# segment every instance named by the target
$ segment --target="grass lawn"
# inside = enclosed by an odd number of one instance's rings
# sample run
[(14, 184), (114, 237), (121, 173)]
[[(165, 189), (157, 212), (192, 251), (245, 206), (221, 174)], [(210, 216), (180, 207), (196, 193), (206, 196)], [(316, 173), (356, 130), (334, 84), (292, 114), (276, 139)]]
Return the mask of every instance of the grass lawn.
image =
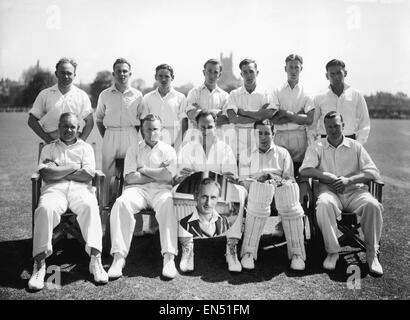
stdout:
[[(23, 114), (0, 114), (0, 299), (91, 299), (95, 300), (116, 299), (168, 299), (172, 300), (197, 299), (235, 300), (240, 299), (410, 299), (410, 279), (408, 274), (410, 257), (409, 214), (410, 168), (408, 162), (410, 155), (409, 121), (387, 120), (373, 120), (371, 138), (366, 147), (381, 171), (385, 182), (383, 205), (385, 209), (383, 236), (381, 246), (381, 261), (385, 273), (384, 277), (374, 278), (367, 273), (367, 266), (363, 262), (363, 255), (344, 254), (335, 272), (325, 273), (320, 266), (326, 254), (319, 248), (308, 248), (307, 269), (301, 274), (290, 271), (285, 245), (273, 246), (277, 241), (266, 235), (261, 240), (259, 255), (255, 270), (235, 275), (228, 272), (224, 257), (225, 249), (225, 238), (195, 241), (195, 271), (189, 275), (179, 274), (174, 280), (166, 281), (160, 277), (162, 266), (158, 234), (134, 239), (124, 272), (124, 277), (103, 286), (96, 286), (88, 273), (88, 258), (81, 246), (75, 240), (67, 240), (55, 248), (55, 253), (46, 263), (61, 267), (61, 289), (47, 289), (34, 293), (29, 292), (26, 287), (32, 270), (31, 249), (31, 191), (30, 176), (36, 167), (38, 141), (26, 125), (27, 116)], [(346, 271), (349, 264), (357, 264), (361, 271), (360, 289), (353, 290), (348, 288), (346, 280), (349, 275)], [(96, 141), (100, 151), (101, 141), (95, 128), (89, 141)], [(107, 269), (110, 265), (112, 258), (104, 255), (103, 264)]]

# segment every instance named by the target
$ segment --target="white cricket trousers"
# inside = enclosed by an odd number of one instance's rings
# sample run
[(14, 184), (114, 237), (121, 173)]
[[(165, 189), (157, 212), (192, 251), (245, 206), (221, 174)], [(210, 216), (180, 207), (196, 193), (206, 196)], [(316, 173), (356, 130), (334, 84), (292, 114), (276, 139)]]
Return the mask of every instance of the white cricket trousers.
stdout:
[(316, 205), (316, 215), (318, 224), (323, 236), (325, 247), (327, 253), (336, 253), (340, 251), (340, 247), (337, 234), (337, 220), (341, 219), (342, 209), (356, 214), (360, 217), (360, 222), (368, 252), (375, 253), (378, 249), (381, 235), (383, 220), (382, 215), (383, 207), (368, 191), (361, 189), (356, 190), (342, 194), (336, 194), (326, 189), (320, 193)]
[(35, 210), (34, 219), (33, 257), (45, 251), (47, 257), (51, 255), (53, 251), (52, 244), (53, 229), (60, 223), (61, 216), (68, 208), (77, 215), (77, 220), (81, 230), (82, 235), (86, 243), (85, 250), (89, 255), (92, 247), (102, 252), (102, 231), (101, 220), (97, 200), (94, 192), (95, 188), (89, 185), (73, 181), (66, 181), (57, 183), (53, 185), (46, 186), (42, 192), (37, 209)]
[(136, 186), (132, 186), (125, 189), (122, 194), (115, 202), (111, 211), (110, 218), (111, 254), (118, 253), (125, 257), (127, 256), (130, 248), (135, 226), (135, 220), (134, 215), (143, 209), (150, 207), (154, 209), (156, 218), (158, 222), (159, 227), (161, 250), (161, 254), (170, 253), (176, 255), (178, 254), (177, 238), (178, 226), (178, 222), (174, 211), (173, 200), (171, 190), (162, 188), (153, 189)]
[(106, 177), (104, 185), (104, 205), (108, 204), (109, 197), (111, 193), (110, 186), (111, 178), (116, 174), (115, 161), (117, 159), (124, 159), (129, 146), (138, 144), (141, 138), (137, 132), (135, 127), (107, 127), (104, 136), (102, 146), (102, 170)]

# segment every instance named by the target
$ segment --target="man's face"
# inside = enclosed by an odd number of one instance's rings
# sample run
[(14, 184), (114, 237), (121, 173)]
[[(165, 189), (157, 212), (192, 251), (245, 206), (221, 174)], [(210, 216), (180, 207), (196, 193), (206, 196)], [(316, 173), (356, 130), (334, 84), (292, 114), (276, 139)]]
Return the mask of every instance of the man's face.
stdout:
[(70, 63), (63, 63), (59, 64), (58, 68), (55, 73), (56, 76), (58, 81), (58, 85), (62, 87), (67, 87), (71, 85), (75, 77), (75, 71), (74, 66)]
[(78, 130), (79, 128), (79, 124), (78, 119), (74, 116), (64, 117), (60, 122), (58, 127), (60, 136), (60, 138), (63, 142), (68, 143), (72, 142), (76, 139)]
[(115, 82), (120, 85), (127, 85), (130, 77), (132, 74), (128, 65), (129, 64), (124, 63), (120, 63), (115, 65), (114, 72), (112, 73), (114, 78)]
[(302, 69), (302, 66), (300, 62), (296, 60), (292, 61), (289, 61), (286, 63), (285, 70), (287, 74), (288, 81), (299, 81), (299, 76)]
[(272, 143), (272, 138), (273, 136), (270, 125), (257, 125), (256, 128), (256, 134), (258, 134), (258, 146), (260, 150), (265, 151), (266, 151), (271, 147)]
[(161, 123), (158, 119), (153, 121), (144, 121), (142, 130), (143, 130), (145, 142), (149, 145), (153, 145), (157, 143), (160, 139), (161, 127)]
[(155, 78), (156, 80), (162, 88), (167, 89), (169, 88), (173, 79), (169, 70), (165, 69), (160, 69), (156, 74)]
[(219, 79), (221, 74), (220, 70), (220, 66), (221, 65), (217, 64), (208, 63), (203, 71), (203, 73), (205, 77), (205, 84), (211, 86), (217, 85), (216, 84), (217, 80)]
[(203, 186), (199, 192), (197, 201), (197, 205), (198, 213), (201, 214), (211, 214), (215, 208), (217, 204), (219, 193), (218, 187), (213, 184), (208, 184)]
[(247, 65), (243, 65), (241, 71), (241, 75), (243, 79), (246, 86), (249, 86), (256, 85), (256, 79), (258, 75), (259, 71), (257, 70), (255, 64), (253, 63), (251, 63)]
[(329, 67), (326, 74), (326, 78), (329, 80), (330, 84), (336, 87), (339, 87), (344, 84), (344, 79), (346, 75), (346, 72), (344, 68), (340, 66), (333, 66)]
[(203, 138), (210, 137), (214, 137), (215, 135), (216, 126), (215, 125), (215, 121), (211, 114), (205, 117), (200, 117), (198, 121), (198, 127), (202, 134)]
[(341, 121), (340, 116), (338, 116), (333, 118), (324, 120), (325, 129), (328, 137), (330, 141), (335, 141), (341, 138), (344, 125), (345, 124)]

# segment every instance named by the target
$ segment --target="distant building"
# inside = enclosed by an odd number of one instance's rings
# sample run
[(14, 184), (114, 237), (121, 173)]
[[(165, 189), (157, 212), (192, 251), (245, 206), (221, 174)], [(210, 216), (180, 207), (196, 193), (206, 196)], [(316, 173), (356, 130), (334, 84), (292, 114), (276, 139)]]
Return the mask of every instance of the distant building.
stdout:
[(223, 57), (223, 55), (221, 52), (220, 56), (220, 60), (222, 64), (223, 68), (220, 80), (218, 81), (218, 85), (229, 92), (233, 89), (234, 89), (242, 85), (242, 80), (236, 77), (233, 72), (233, 65), (232, 52), (231, 52), (229, 57)]

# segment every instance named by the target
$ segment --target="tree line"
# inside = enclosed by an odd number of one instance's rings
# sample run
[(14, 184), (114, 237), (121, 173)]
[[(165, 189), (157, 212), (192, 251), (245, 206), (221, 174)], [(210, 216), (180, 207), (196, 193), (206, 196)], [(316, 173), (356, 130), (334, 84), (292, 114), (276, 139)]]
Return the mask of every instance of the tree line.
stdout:
[[(8, 79), (0, 79), (0, 111), (12, 110), (25, 111), (29, 109), (40, 91), (55, 84), (57, 80), (54, 74), (48, 70), (44, 69), (38, 65), (29, 68), (23, 72), (21, 81), (16, 81)], [(405, 93), (399, 92), (395, 94), (380, 91), (368, 96), (364, 96), (368, 106), (369, 112), (371, 118), (385, 118), (410, 119), (410, 98)], [(105, 70), (97, 73), (92, 83), (88, 84), (80, 83), (76, 85), (88, 93), (93, 107), (96, 108), (99, 94), (105, 89), (111, 86), (112, 82), (112, 76), (111, 71)], [(143, 79), (136, 79), (132, 81), (131, 86), (139, 90), (144, 94), (156, 88), (159, 84), (155, 83), (151, 86), (147, 86)], [(175, 88), (175, 89), (186, 95), (193, 86), (191, 82)], [(228, 92), (232, 91), (235, 87), (231, 85), (220, 86)]]

